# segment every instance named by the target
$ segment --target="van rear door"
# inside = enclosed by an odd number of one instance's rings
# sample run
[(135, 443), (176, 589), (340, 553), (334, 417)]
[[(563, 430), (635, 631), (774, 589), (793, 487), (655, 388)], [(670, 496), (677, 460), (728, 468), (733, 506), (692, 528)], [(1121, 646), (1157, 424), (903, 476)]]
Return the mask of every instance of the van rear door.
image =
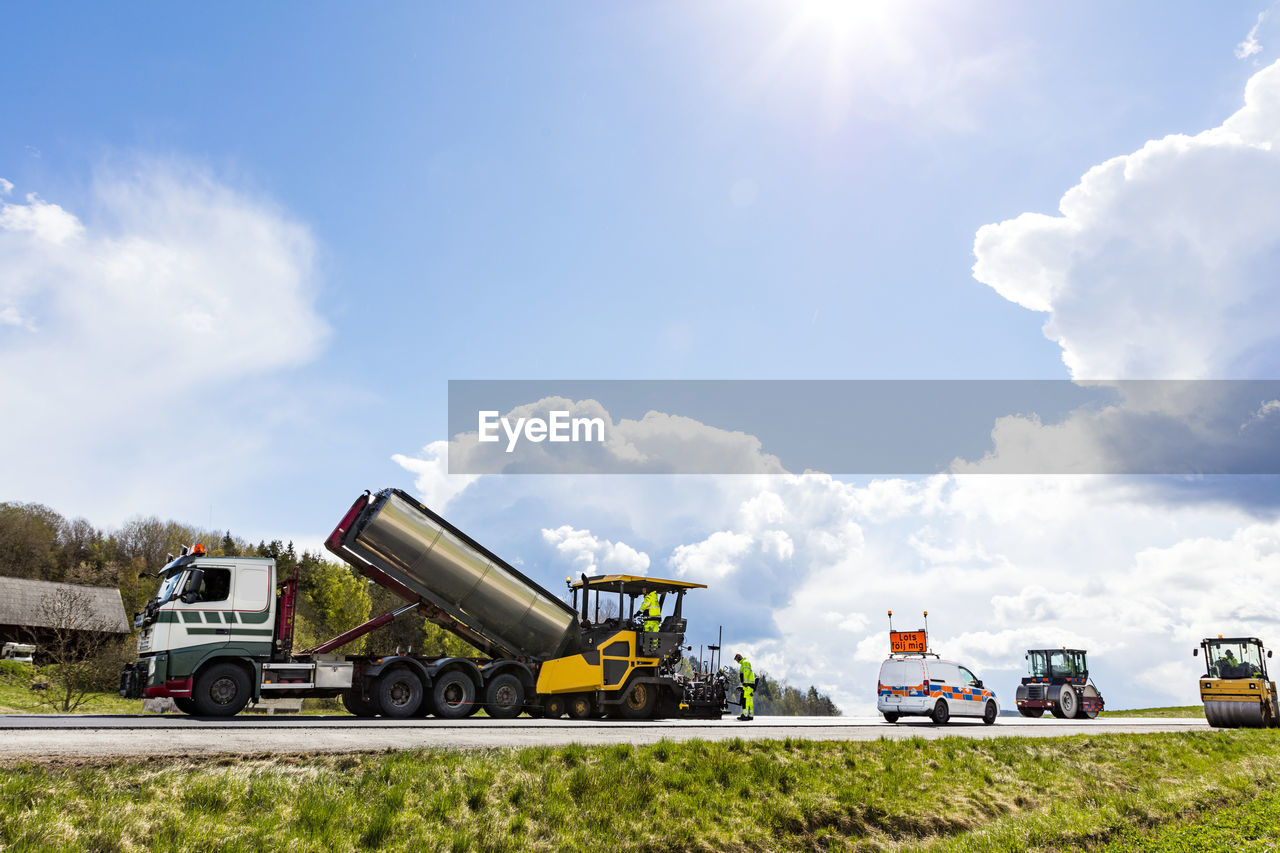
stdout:
[(877, 706), (879, 710), (901, 711), (918, 710), (927, 698), (923, 663), (919, 660), (909, 659), (889, 659), (882, 664), (879, 680)]

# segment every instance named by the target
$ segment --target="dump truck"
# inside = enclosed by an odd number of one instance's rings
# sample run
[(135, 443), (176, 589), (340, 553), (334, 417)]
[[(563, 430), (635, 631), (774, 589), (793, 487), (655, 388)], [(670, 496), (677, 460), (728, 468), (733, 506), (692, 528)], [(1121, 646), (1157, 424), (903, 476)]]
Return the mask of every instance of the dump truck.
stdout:
[(1280, 717), (1276, 686), (1268, 677), (1266, 663), (1271, 654), (1257, 637), (1224, 638), (1220, 636), (1202, 640), (1199, 648), (1193, 650), (1193, 657), (1204, 651), (1205, 674), (1200, 678), (1200, 694), (1207, 720), (1211, 726), (1226, 728), (1259, 728), (1280, 726)]
[[(139, 656), (122, 671), (120, 693), (124, 697), (171, 697), (186, 714), (231, 717), (250, 703), (269, 697), (338, 698), (351, 713), (363, 717), (403, 718), (428, 715), (459, 720), (482, 709), (491, 717), (510, 718), (520, 715), (642, 718), (658, 716), (720, 717), (726, 706), (725, 677), (681, 665), (687, 622), (683, 614), (684, 595), (705, 584), (634, 576), (583, 577), (569, 583), (573, 603), (561, 600), (403, 491), (390, 489), (358, 497), (325, 542), (325, 547), (363, 576), (397, 594), (406, 604), (306, 650), (293, 649), (298, 578), (279, 578), (273, 559), (208, 555), (199, 545), (171, 560), (161, 572), (158, 593), (135, 618)], [(400, 652), (341, 656), (334, 651), (411, 610), (445, 628), (481, 652), (477, 657), (430, 657)], [(655, 631), (644, 631), (636, 599), (646, 589), (658, 593), (665, 617)]]
[(1032, 649), (1025, 652), (1030, 675), (1022, 678), (1015, 697), (1015, 704), (1023, 717), (1041, 717), (1047, 709), (1056, 717), (1064, 719), (1077, 718), (1095, 719), (1104, 707), (1104, 699), (1090, 678), (1086, 650), (1063, 648), (1057, 649)]

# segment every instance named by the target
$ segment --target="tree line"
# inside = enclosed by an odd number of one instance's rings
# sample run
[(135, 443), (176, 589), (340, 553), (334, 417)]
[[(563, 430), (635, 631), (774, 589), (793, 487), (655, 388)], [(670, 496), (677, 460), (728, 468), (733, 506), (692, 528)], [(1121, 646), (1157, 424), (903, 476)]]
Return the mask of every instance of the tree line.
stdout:
[[(302, 651), (368, 620), (372, 614), (390, 611), (405, 603), (388, 590), (354, 573), (348, 566), (305, 550), (297, 553), (293, 543), (279, 540), (250, 542), (227, 531), (215, 531), (153, 516), (132, 518), (116, 529), (100, 529), (84, 518), (67, 518), (40, 503), (0, 503), (0, 575), (84, 585), (111, 586), (119, 589), (130, 623), (158, 587), (154, 575), (184, 547), (200, 542), (211, 556), (245, 556), (274, 558), (280, 579), (296, 575), (300, 584), (295, 619), (294, 651)], [(348, 655), (369, 651), (417, 653), (426, 656), (479, 656), (479, 652), (447, 630), (415, 614), (407, 614), (342, 648)], [(836, 715), (840, 713), (830, 698), (811, 687), (805, 692), (760, 673), (754, 699), (757, 714), (804, 715)], [(120, 657), (131, 657), (132, 644), (121, 644)]]

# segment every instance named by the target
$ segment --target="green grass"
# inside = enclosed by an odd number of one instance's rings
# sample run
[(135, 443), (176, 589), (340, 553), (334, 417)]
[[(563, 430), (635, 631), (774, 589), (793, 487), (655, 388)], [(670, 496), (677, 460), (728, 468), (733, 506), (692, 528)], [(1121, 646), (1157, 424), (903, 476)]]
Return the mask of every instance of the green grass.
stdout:
[(1219, 851), (1280, 851), (1280, 793), (1270, 791), (1243, 805), (1207, 810), (1195, 818), (1183, 824), (1161, 826), (1152, 831), (1131, 831), (1116, 839), (1106, 849), (1107, 853), (1165, 853), (1172, 850), (1181, 853), (1215, 853)]
[[(31, 665), (14, 661), (0, 661), (0, 714), (24, 713), (55, 713), (48, 704), (42, 704), (40, 694), (29, 689), (33, 679), (39, 679)], [(77, 713), (103, 714), (108, 713), (142, 713), (142, 700), (125, 700), (113, 692), (95, 692), (88, 695), (84, 704), (77, 708)]]
[(1099, 716), (1106, 717), (1147, 717), (1170, 718), (1204, 718), (1204, 710), (1202, 705), (1195, 705), (1191, 706), (1179, 706), (1150, 708), (1126, 710), (1104, 710)]
[(358, 755), (194, 759), (169, 757), (100, 766), (61, 768), (29, 764), (0, 769), (0, 848), (25, 851), (268, 850), (799, 851), (803, 850), (942, 851), (1102, 850), (1127, 841), (1201, 827), (1208, 838), (1223, 812), (1249, 812), (1255, 800), (1273, 804), (1280, 795), (1280, 741), (1272, 731), (994, 739), (886, 740), (871, 742), (739, 741), (521, 749), (411, 751)]

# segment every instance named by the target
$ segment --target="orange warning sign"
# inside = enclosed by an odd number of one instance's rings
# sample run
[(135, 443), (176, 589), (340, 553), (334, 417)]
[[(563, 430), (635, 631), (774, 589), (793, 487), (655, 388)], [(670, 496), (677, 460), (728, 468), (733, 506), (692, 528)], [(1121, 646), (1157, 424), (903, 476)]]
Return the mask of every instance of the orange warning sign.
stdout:
[(891, 653), (924, 653), (926, 649), (926, 633), (922, 630), (915, 631), (890, 631), (890, 639)]

